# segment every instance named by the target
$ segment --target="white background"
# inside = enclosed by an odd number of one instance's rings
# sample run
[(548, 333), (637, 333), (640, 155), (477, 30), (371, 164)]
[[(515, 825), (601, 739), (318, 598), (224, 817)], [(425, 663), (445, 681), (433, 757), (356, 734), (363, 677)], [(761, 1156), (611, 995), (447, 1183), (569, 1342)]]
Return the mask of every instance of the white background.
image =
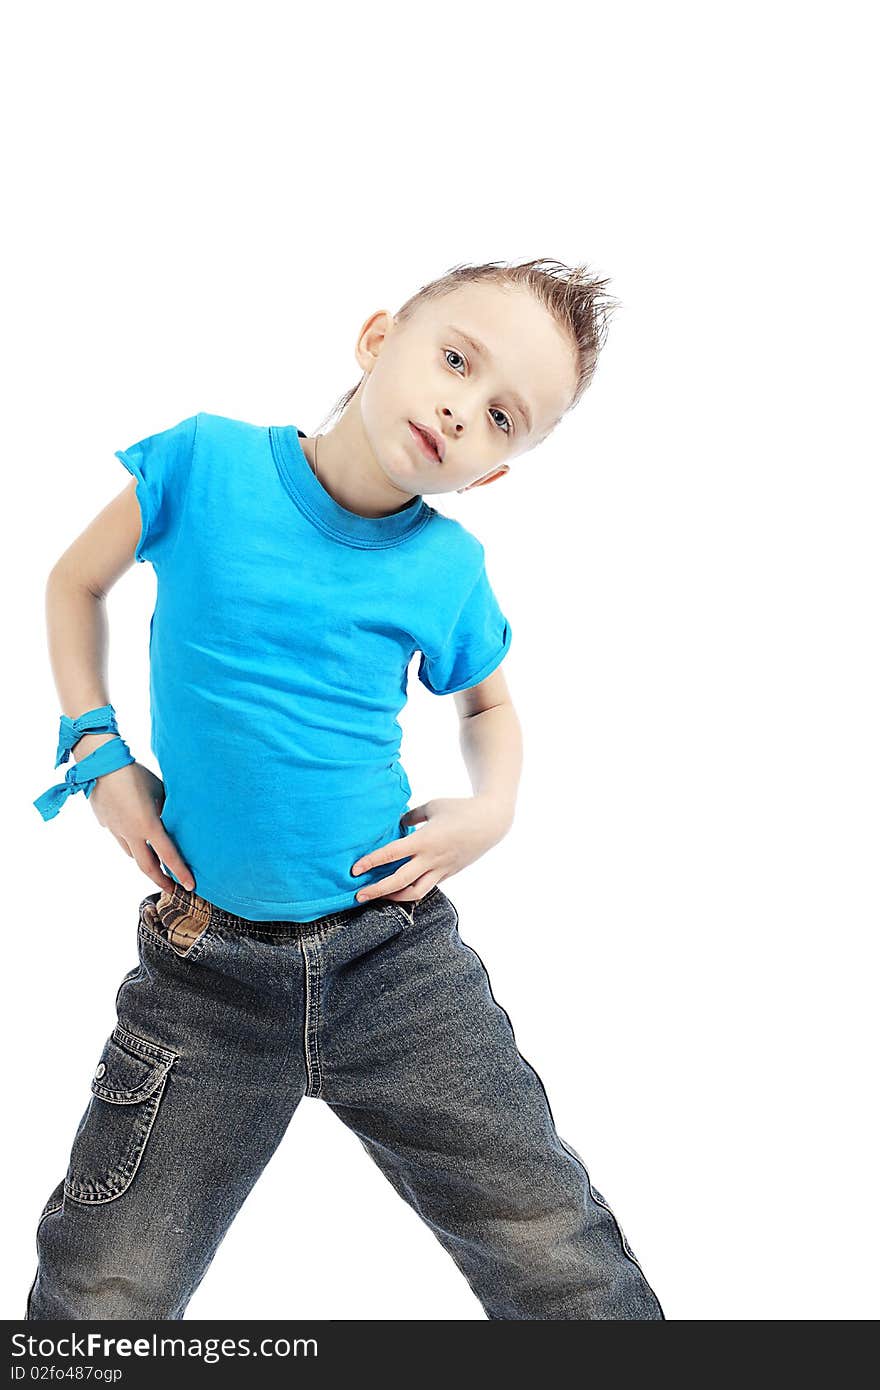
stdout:
[[(36, 1218), (64, 1169), (122, 976), (136, 961), (137, 903), (153, 888), (79, 796), (47, 824), (30, 804), (52, 781), (59, 710), (44, 639), (44, 580), (56, 557), (128, 480), (113, 451), (200, 410), (314, 431), (338, 396), (359, 379), (353, 344), (363, 321), (459, 262), (551, 256), (610, 276), (620, 303), (592, 389), (550, 439), (498, 484), (437, 502), (484, 540), (490, 577), (515, 634), (505, 671), (524, 729), (525, 763), (514, 829), (496, 849), (444, 885), (549, 1096), (560, 1133), (583, 1154), (671, 1319), (864, 1319), (876, 1317), (875, 1063), (869, 1026), (878, 916), (877, 339), (875, 58), (865, 4), (340, 6), (165, 4), (28, 5), (6, 19), (3, 61), (5, 236), (4, 774), (6, 815), (2, 1317), (21, 1318), (34, 1271)], [(186, 1311), (189, 1318), (483, 1319), (483, 1311), (450, 1258), (321, 1101), (305, 1100)], [(111, 699), (133, 753), (158, 772), (149, 752), (147, 640), (155, 574), (140, 564), (109, 595)], [(402, 745), (414, 800), (469, 793), (452, 700), (434, 700), (412, 674)]]

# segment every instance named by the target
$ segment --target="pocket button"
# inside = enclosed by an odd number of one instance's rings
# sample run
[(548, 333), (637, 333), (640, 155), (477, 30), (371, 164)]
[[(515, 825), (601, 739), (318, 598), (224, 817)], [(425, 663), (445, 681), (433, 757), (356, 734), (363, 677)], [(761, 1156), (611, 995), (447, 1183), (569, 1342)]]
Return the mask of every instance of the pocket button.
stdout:
[(100, 1079), (104, 1074), (106, 1070), (105, 1064), (102, 1061), (98, 1066), (95, 1072), (95, 1079)]

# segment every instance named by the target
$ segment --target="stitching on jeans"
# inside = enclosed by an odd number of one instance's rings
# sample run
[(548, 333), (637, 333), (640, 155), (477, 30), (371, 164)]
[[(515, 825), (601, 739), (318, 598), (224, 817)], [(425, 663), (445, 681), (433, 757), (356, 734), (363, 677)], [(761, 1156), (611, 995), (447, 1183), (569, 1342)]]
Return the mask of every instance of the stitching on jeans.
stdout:
[(304, 967), (304, 1007), (303, 1046), (307, 1080), (306, 1093), (311, 1094), (312, 1078), (309, 1031), (310, 1027), (310, 1007), (311, 997), (310, 964), (305, 940), (301, 939), (300, 944)]
[[(62, 1180), (62, 1199), (55, 1205), (46, 1205), (38, 1220), (35, 1235), (38, 1243), (40, 1230), (45, 1220), (51, 1215), (63, 1209), (63, 1190), (64, 1180)], [(25, 1320), (31, 1320), (31, 1310), (33, 1298), (40, 1272), (40, 1262), (38, 1258), (38, 1267), (33, 1279), (26, 1301)], [(38, 1257), (39, 1255), (39, 1243), (38, 1245)]]
[(121, 1024), (116, 1024), (107, 1043), (113, 1043), (124, 1052), (126, 1048), (151, 1069), (140, 1087), (117, 1089), (103, 1083), (94, 1075), (91, 1082), (91, 1092), (99, 1099), (113, 1105), (141, 1105), (153, 1095), (177, 1058), (177, 1054), (141, 1039), (127, 1031)]
[(87, 1204), (102, 1204), (115, 1199), (124, 1194), (130, 1185), (141, 1159), (154, 1123), (165, 1082), (165, 1076), (157, 1093), (142, 1104), (149, 1107), (149, 1121), (144, 1136), (135, 1133), (132, 1138), (128, 1152), (116, 1175), (117, 1188), (110, 1186), (111, 1173), (107, 1177), (108, 1196), (97, 1195), (98, 1189), (65, 1179), (65, 1193), (71, 1200)]
[[(300, 930), (290, 930), (283, 928), (272, 930), (266, 930), (249, 926), (245, 927), (239, 926), (234, 921), (225, 924), (232, 930), (242, 937), (257, 936), (279, 941), (299, 941), (304, 937), (312, 934), (313, 928), (313, 923), (305, 923), (299, 924)], [(292, 924), (294, 927), (298, 924)]]
[(87, 1193), (92, 1190), (80, 1185), (75, 1191), (65, 1178), (65, 1194), (73, 1201), (88, 1205), (103, 1204), (117, 1199), (128, 1190), (142, 1160), (154, 1125), (160, 1102), (166, 1088), (168, 1071), (166, 1071), (156, 1092), (143, 1104), (150, 1104), (151, 1111), (145, 1133), (134, 1142), (119, 1173), (123, 1185), (116, 1191), (110, 1190), (110, 1196), (78, 1195), (78, 1193)]
[(315, 1056), (317, 1080), (317, 1088), (314, 1093), (317, 1098), (322, 1095), (323, 1083), (320, 1048), (320, 1027), (321, 975), (321, 943), (320, 938), (315, 941), (315, 958), (316, 974), (314, 1035), (315, 1039)]
[[(520, 1057), (533, 1073), (541, 1087), (556, 1137), (564, 1149), (581, 1167), (586, 1177), (591, 1198), (608, 1212), (611, 1217), (620, 1239), (623, 1252), (639, 1270), (652, 1295), (660, 1306), (656, 1293), (650, 1285), (640, 1263), (632, 1251), (615, 1214), (605, 1201), (597, 1196), (585, 1163), (567, 1144), (559, 1134), (555, 1121), (547, 1092), (542, 1079), (534, 1066), (523, 1055), (519, 1049), (510, 1016), (494, 995), (488, 971), (478, 952), (461, 938), (459, 933), (458, 939), (465, 950), (470, 951), (480, 963), (486, 978), (492, 1000), (503, 1013), (510, 1029), (514, 1045)], [(456, 910), (456, 926), (458, 923), (458, 914)]]
[(415, 900), (411, 903), (412, 911), (411, 916), (406, 913), (406, 903), (394, 901), (387, 904), (381, 904), (388, 909), (399, 912), (403, 915), (406, 925), (411, 927), (415, 925), (416, 911), (429, 901), (433, 895), (439, 891), (439, 885), (434, 885), (421, 899)]
[(150, 1065), (150, 1074), (139, 1088), (117, 1089), (102, 1085), (98, 1077), (93, 1077), (91, 1084), (92, 1093), (100, 1099), (116, 1105), (139, 1105), (149, 1098), (159, 1085), (161, 1077), (166, 1074), (172, 1063), (153, 1061)]
[(597, 1204), (608, 1212), (615, 1226), (625, 1254), (637, 1267), (647, 1281), (643, 1268), (631, 1248), (619, 1221), (615, 1214), (607, 1202), (596, 1190), (593, 1185), (586, 1165), (582, 1158), (562, 1138), (557, 1132), (557, 1136), (564, 1149), (576, 1160), (586, 1176), (591, 1197)]
[(120, 1022), (113, 1028), (113, 1035), (119, 1040), (123, 1040), (135, 1050), (156, 1061), (160, 1059), (170, 1064), (178, 1058), (180, 1054), (163, 1046), (146, 1039), (142, 1038), (126, 1029)]
[[(335, 912), (324, 917), (301, 922), (294, 920), (274, 919), (278, 925), (273, 927), (262, 926), (258, 921), (245, 918), (221, 908), (215, 904), (211, 904), (211, 923), (216, 929), (218, 924), (226, 926), (241, 936), (264, 936), (274, 940), (299, 940), (317, 930), (331, 928), (344, 921), (354, 914), (355, 908)], [(359, 909), (364, 904), (357, 904)], [(323, 928), (319, 928), (319, 924), (323, 924)]]

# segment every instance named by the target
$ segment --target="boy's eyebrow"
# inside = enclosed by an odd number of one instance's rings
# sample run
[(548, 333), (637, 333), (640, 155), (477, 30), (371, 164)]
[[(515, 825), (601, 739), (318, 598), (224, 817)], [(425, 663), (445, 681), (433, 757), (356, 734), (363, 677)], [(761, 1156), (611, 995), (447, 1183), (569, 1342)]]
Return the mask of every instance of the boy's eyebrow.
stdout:
[[(477, 355), (481, 356), (491, 361), (491, 354), (487, 347), (472, 335), (453, 325), (448, 325), (448, 331), (455, 333), (465, 341)], [(512, 390), (509, 394), (511, 399), (523, 415), (529, 432), (531, 433), (533, 428), (533, 419), (527, 403), (518, 392)]]

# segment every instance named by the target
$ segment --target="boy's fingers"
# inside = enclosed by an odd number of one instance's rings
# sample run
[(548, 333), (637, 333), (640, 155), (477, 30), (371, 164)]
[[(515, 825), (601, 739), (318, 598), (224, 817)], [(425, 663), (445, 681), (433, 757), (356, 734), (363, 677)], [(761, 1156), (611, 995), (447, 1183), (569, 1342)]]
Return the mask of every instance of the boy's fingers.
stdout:
[(151, 831), (147, 842), (166, 865), (172, 870), (179, 880), (188, 889), (194, 888), (194, 881), (193, 876), (173, 841), (160, 821)]
[(425, 873), (415, 880), (404, 889), (397, 892), (384, 895), (396, 901), (407, 902), (413, 901), (417, 902), (427, 896), (438, 880), (429, 873)]
[(359, 875), (376, 866), (384, 863), (391, 862), (402, 857), (401, 850), (406, 854), (413, 855), (415, 851), (412, 836), (408, 835), (382, 846), (362, 857), (353, 864), (351, 870), (352, 874)]
[(372, 883), (357, 891), (356, 896), (358, 901), (362, 902), (386, 896), (390, 893), (409, 888), (411, 884), (418, 875), (414, 874), (413, 865), (409, 863), (398, 870), (393, 874)]
[(155, 852), (145, 840), (133, 849), (133, 857), (143, 873), (155, 883), (159, 888), (172, 892), (175, 884), (162, 870)]

